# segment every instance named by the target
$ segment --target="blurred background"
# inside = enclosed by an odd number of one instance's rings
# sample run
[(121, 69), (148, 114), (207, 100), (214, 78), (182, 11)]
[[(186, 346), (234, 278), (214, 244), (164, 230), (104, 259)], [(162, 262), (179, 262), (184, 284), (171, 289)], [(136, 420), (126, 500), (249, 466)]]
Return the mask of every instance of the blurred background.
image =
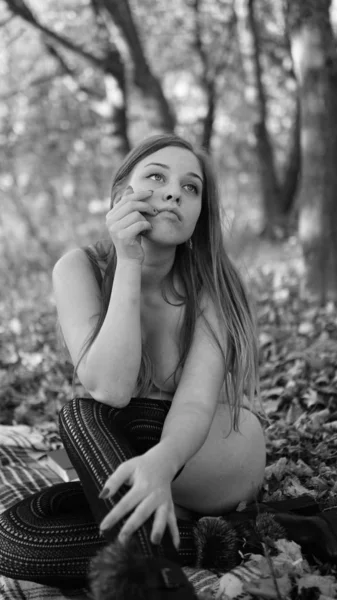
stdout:
[(141, 140), (156, 132), (173, 131), (208, 150), (217, 169), (223, 206), (228, 250), (248, 283), (258, 309), (261, 348), (270, 348), (275, 341), (268, 328), (301, 327), (304, 344), (322, 334), (322, 324), (315, 330), (315, 316), (324, 314), (332, 332), (337, 324), (335, 305), (337, 293), (337, 0), (175, 0), (57, 0), (0, 0), (0, 334), (0, 422), (5, 423), (52, 419), (71, 391), (71, 366), (62, 355), (55, 332), (56, 315), (51, 286), (51, 269), (59, 257), (71, 247), (89, 244), (106, 234), (104, 226), (113, 174), (128, 151)]

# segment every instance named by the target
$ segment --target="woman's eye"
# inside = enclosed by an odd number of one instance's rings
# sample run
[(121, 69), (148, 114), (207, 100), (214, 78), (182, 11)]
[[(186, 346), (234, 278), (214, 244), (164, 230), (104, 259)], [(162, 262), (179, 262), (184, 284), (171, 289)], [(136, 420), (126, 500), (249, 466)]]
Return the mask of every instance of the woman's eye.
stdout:
[(156, 173), (154, 173), (150, 175), (149, 174), (148, 178), (153, 179), (155, 181), (163, 181), (164, 177), (162, 174)]
[(187, 184), (185, 187), (185, 188), (189, 188), (188, 191), (190, 192), (194, 192), (192, 193), (198, 194), (198, 189), (195, 185), (191, 184)]

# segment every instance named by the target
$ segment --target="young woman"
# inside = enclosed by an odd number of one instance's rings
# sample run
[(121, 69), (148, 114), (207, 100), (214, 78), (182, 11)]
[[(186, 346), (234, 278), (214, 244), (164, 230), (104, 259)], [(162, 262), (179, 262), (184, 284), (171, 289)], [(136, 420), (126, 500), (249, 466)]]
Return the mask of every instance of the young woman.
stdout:
[[(192, 519), (205, 515), (221, 515), (235, 508), (240, 501), (253, 501), (263, 480), (265, 465), (265, 443), (260, 421), (251, 409), (258, 388), (257, 351), (253, 319), (244, 286), (224, 247), (219, 198), (214, 175), (207, 156), (175, 135), (159, 135), (146, 140), (128, 154), (113, 181), (111, 207), (106, 218), (108, 239), (90, 248), (72, 250), (59, 260), (53, 271), (53, 282), (60, 326), (79, 379), (87, 391), (87, 397), (74, 399), (63, 407), (60, 417), (60, 432), (67, 451), (79, 474), (81, 484), (63, 484), (39, 493), (7, 511), (0, 519), (0, 572), (12, 577), (57, 583), (66, 578), (74, 582), (84, 581), (89, 559), (107, 538), (124, 544), (133, 536), (146, 556), (167, 555), (184, 564), (193, 564), (193, 549), (187, 547), (185, 531)], [(41, 542), (48, 551), (40, 554), (38, 545), (30, 549), (29, 559), (21, 547), (19, 531)], [(94, 517), (104, 537), (99, 537)]]

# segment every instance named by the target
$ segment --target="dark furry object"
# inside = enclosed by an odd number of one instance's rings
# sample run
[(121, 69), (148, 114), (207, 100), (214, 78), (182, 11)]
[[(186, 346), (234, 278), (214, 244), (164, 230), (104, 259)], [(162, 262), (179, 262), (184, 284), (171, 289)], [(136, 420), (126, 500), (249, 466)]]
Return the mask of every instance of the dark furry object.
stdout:
[[(89, 577), (92, 600), (196, 600), (197, 596), (192, 585), (178, 565), (164, 558), (149, 558), (141, 554), (136, 543), (132, 540), (127, 544), (121, 544), (116, 541), (105, 546), (92, 561)], [(222, 517), (204, 517), (198, 520), (194, 528), (194, 536), (197, 552), (196, 567), (222, 572), (228, 571), (241, 563), (243, 554), (254, 552), (261, 553), (263, 542), (276, 540), (287, 536), (284, 528), (276, 522), (270, 513), (262, 513), (255, 518), (236, 521), (227, 520)]]
[(255, 529), (257, 534), (262, 541), (275, 541), (282, 538), (288, 538), (286, 530), (282, 525), (275, 520), (275, 515), (268, 513), (260, 513), (256, 518), (255, 525)]
[(179, 566), (164, 558), (150, 558), (140, 554), (137, 546), (132, 540), (127, 544), (122, 544), (117, 541), (109, 544), (100, 551), (92, 561), (89, 577), (91, 596), (92, 600), (198, 600), (193, 587), (188, 580), (183, 571)]
[(257, 515), (257, 519), (248, 519), (241, 521), (233, 522), (222, 517), (204, 517), (198, 520), (194, 528), (194, 535), (197, 551), (197, 567), (223, 572), (227, 572), (242, 562), (242, 555), (250, 553), (261, 553), (262, 549), (262, 543), (267, 540), (274, 541), (283, 537), (287, 537), (285, 529), (275, 521), (272, 515), (268, 513)]

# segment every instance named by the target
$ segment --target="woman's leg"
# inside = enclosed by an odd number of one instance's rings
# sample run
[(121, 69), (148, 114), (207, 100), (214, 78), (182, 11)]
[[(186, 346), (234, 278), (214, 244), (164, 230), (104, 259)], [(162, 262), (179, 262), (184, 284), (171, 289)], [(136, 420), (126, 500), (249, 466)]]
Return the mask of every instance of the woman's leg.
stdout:
[(258, 418), (249, 410), (242, 408), (240, 412), (239, 431), (235, 431), (231, 426), (231, 417), (228, 405), (221, 403), (217, 407), (208, 435), (203, 445), (198, 451), (186, 464), (182, 473), (172, 484), (172, 491), (173, 501), (188, 509), (206, 515), (219, 516), (234, 510), (240, 501), (252, 502), (257, 496), (262, 485), (265, 471), (266, 451), (264, 433)]
[(0, 574), (11, 578), (33, 581), (43, 584), (67, 587), (82, 587), (86, 582), (86, 576), (92, 557), (106, 544), (99, 532), (84, 494), (81, 482), (69, 482), (55, 485), (38, 492), (19, 502), (0, 515)]
[[(98, 524), (111, 507), (111, 502), (98, 500), (98, 494), (108, 475), (127, 457), (142, 453), (159, 441), (164, 420), (170, 406), (168, 402), (142, 399), (132, 400), (126, 409), (117, 410), (87, 399), (75, 399), (67, 404), (62, 410), (60, 417), (61, 434), (68, 452), (84, 484), (86, 495), (89, 499), (90, 507), (84, 494), (82, 483), (62, 483), (37, 493), (16, 504), (0, 516), (0, 574), (13, 578), (22, 579), (63, 587), (87, 585), (87, 575), (91, 559), (108, 541), (99, 535)], [(179, 561), (181, 565), (195, 565), (196, 553), (193, 532), (194, 522), (177, 519), (180, 535)], [(166, 550), (176, 552), (171, 541), (166, 533), (165, 548), (153, 546), (149, 540), (150, 525), (146, 524), (136, 535), (147, 555), (167, 555)], [(115, 539), (120, 525), (110, 531), (108, 539)], [(126, 436), (132, 440), (132, 447)]]
[[(124, 485), (115, 495), (113, 499), (101, 500), (98, 496), (107, 479), (121, 463), (148, 450), (160, 440), (162, 429), (170, 404), (161, 400), (132, 399), (128, 406), (122, 409), (117, 409), (90, 399), (78, 398), (64, 405), (60, 413), (60, 434), (68, 454), (81, 480), (85, 494), (98, 526), (104, 517), (128, 490), (128, 486)], [(134, 534), (141, 552), (147, 556), (165, 556), (178, 563), (179, 556), (173, 545), (170, 533), (167, 528), (160, 545), (153, 545), (150, 540), (153, 516)], [(106, 540), (115, 540), (127, 516), (105, 533)]]

